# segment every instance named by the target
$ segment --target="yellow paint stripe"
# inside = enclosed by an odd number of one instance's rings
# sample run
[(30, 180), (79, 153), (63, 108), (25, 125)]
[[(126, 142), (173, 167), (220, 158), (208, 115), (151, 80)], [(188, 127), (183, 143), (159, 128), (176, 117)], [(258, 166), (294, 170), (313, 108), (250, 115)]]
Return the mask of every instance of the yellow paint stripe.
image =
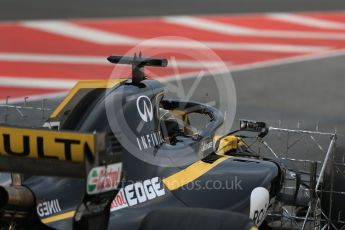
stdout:
[(162, 180), (165, 185), (170, 191), (175, 190), (195, 180), (209, 171), (224, 161), (230, 158), (229, 156), (225, 156), (220, 158), (214, 162), (212, 164), (203, 162), (204, 161), (199, 161), (189, 166), (185, 169)]
[(87, 89), (108, 88), (112, 88), (118, 84), (119, 84), (127, 79), (115, 79), (111, 80), (105, 80), (85, 81), (79, 81), (72, 89), (64, 99), (58, 106), (51, 115), (50, 118), (54, 118), (58, 116), (59, 114), (63, 109), (71, 100), (76, 94), (80, 89)]
[(75, 214), (75, 211), (68, 211), (70, 212), (66, 212), (61, 214), (56, 215), (41, 219), (41, 222), (45, 224), (53, 222), (59, 221), (70, 218), (73, 218)]

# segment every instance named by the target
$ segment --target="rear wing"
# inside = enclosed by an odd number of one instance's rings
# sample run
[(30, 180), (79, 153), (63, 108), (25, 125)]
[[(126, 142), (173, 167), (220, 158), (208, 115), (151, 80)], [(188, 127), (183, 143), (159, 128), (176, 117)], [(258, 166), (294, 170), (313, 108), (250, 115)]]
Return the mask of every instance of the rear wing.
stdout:
[[(70, 212), (76, 218), (73, 218), (73, 229), (94, 229), (97, 224), (106, 229), (108, 224), (110, 212), (110, 207), (111, 203), (118, 191), (118, 186), (122, 177), (122, 172), (121, 151), (115, 152), (107, 150), (107, 135), (103, 133), (84, 133), (37, 129), (10, 127), (0, 126), (0, 171), (5, 172), (11, 172), (12, 176), (12, 185), (3, 187), (0, 186), (0, 190), (9, 198), (2, 203), (1, 210), (8, 207), (12, 207), (16, 210), (20, 208), (26, 208), (24, 201), (29, 200), (27, 207), (34, 208), (34, 194), (24, 186), (21, 186), (20, 174), (32, 175), (53, 176), (81, 178), (85, 179), (85, 191), (81, 202), (76, 209)], [(106, 178), (112, 183), (100, 183), (100, 179)], [(18, 202), (13, 204), (12, 200), (16, 200)]]
[(110, 158), (106, 156), (106, 134), (102, 133), (84, 133), (39, 129), (22, 128), (12, 127), (0, 126), (0, 171), (4, 172), (19, 173), (34, 175), (55, 176), (85, 178), (87, 175), (88, 167), (100, 166), (100, 162), (115, 163), (120, 161), (120, 154), (114, 155)]

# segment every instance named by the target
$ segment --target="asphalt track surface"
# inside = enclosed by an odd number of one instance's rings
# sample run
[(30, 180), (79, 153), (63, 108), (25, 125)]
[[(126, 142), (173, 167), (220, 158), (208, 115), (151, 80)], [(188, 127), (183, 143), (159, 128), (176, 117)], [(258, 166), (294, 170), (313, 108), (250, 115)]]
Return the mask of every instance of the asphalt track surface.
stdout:
[(252, 0), (248, 1), (238, 0), (200, 0), (196, 1), (176, 0), (148, 0), (144, 1), (138, 0), (119, 1), (111, 0), (75, 0), (71, 1), (65, 0), (58, 1), (48, 0), (33, 0), (29, 1), (13, 0), (2, 0), (0, 3), (0, 20), (36, 19), (90, 18), (148, 16), (167, 15), (179, 15), (184, 14), (188, 15), (195, 14), (208, 14), (262, 12), (295, 11), (312, 11), (339, 10), (344, 9), (345, 5), (344, 0)]

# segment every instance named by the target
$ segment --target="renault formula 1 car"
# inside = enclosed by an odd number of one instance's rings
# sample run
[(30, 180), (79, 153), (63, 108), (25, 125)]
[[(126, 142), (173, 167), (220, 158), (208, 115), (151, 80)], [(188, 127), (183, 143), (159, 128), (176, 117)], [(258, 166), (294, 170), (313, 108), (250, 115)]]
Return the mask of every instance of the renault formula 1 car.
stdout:
[[(158, 80), (145, 79), (144, 66), (167, 66), (167, 61), (163, 59), (136, 57), (111, 56), (107, 59), (113, 63), (132, 65), (132, 78), (103, 81), (82, 81), (75, 86), (50, 116), (42, 129), (7, 126), (0, 126), (0, 171), (11, 173), (11, 180), (0, 187), (0, 219), (1, 229), (169, 229), (239, 229), (274, 228), (274, 223), (291, 217), (286, 214), (291, 212), (285, 205), (294, 207), (294, 218), (304, 229), (311, 220), (315, 229), (325, 225), (331, 226), (330, 218), (325, 219), (320, 208), (320, 185), (328, 181), (320, 181), (327, 172), (327, 163), (322, 164), (321, 172), (316, 165), (310, 172), (302, 174), (300, 170), (289, 161), (280, 157), (264, 140), (270, 130), (263, 122), (242, 120), (238, 130), (223, 136), (216, 136), (215, 132), (223, 122), (222, 112), (208, 105), (190, 101), (168, 100), (164, 99), (164, 86)], [(208, 117), (203, 129), (196, 129), (189, 124), (193, 114), (201, 114)], [(249, 143), (253, 138), (277, 157), (269, 158), (254, 150), (254, 145)], [(287, 181), (292, 181), (293, 192), (285, 192)], [(336, 134), (330, 134), (331, 140), (329, 155), (335, 143)]]

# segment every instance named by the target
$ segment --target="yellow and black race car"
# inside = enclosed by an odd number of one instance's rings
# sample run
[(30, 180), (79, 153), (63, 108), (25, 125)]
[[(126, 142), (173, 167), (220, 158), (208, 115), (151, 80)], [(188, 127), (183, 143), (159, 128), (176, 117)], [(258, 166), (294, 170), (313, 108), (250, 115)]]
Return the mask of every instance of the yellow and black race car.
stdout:
[[(0, 187), (0, 222), (4, 229), (138, 229), (146, 230), (163, 229), (242, 229), (253, 230), (260, 226), (267, 226), (267, 213), (273, 203), (288, 198), (281, 193), (286, 171), (292, 168), (280, 160), (274, 160), (258, 156), (245, 141), (245, 137), (238, 135), (234, 132), (224, 136), (216, 136), (215, 132), (223, 122), (223, 114), (211, 106), (195, 102), (164, 99), (164, 86), (159, 81), (146, 79), (143, 73), (144, 66), (167, 66), (167, 61), (163, 59), (136, 57), (111, 56), (107, 59), (113, 63), (132, 65), (132, 78), (103, 81), (82, 81), (75, 86), (50, 116), (42, 129), (34, 129), (5, 126), (0, 127), (0, 171), (11, 173), (12, 179), (10, 184)], [(258, 133), (257, 138), (261, 139), (269, 132), (264, 122), (241, 121), (240, 131), (248, 131)], [(204, 127), (197, 129), (191, 125), (191, 119), (198, 114), (207, 117)], [(297, 193), (290, 195), (291, 200), (297, 200)]]

